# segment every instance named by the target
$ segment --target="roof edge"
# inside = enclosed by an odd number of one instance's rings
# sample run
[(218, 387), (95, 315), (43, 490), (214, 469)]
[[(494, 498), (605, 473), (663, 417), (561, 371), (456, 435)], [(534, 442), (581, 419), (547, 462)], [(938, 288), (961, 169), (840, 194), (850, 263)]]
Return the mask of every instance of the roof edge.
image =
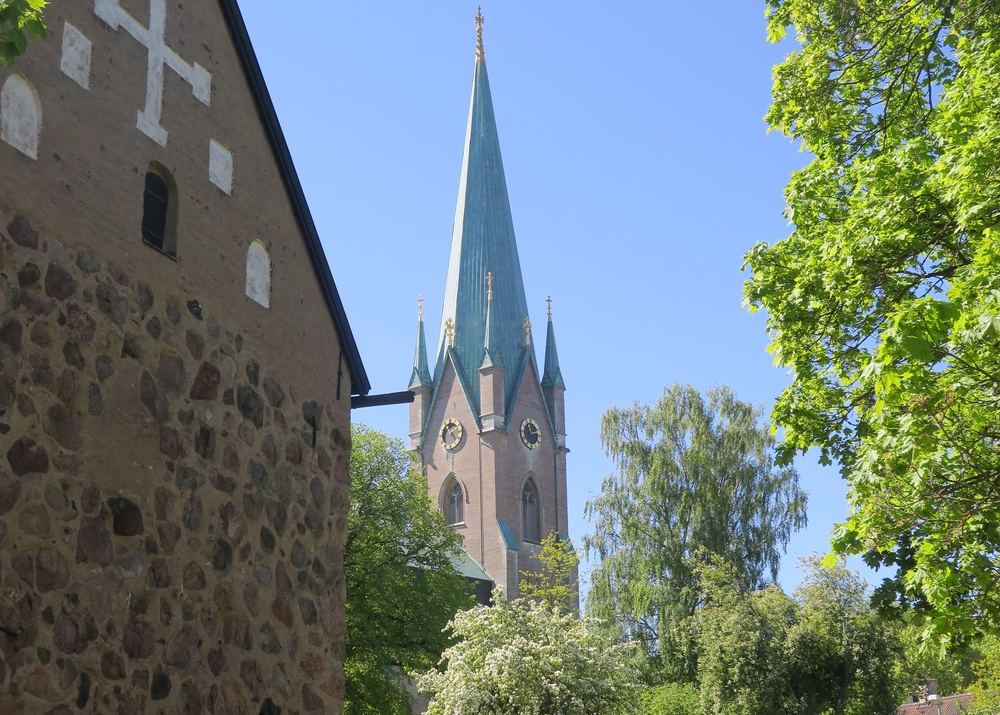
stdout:
[(347, 361), (351, 380), (351, 395), (367, 395), (371, 386), (321, 243), (270, 96), (244, 21), (236, 0), (219, 0), (230, 34), (242, 63), (244, 72), (257, 105), (258, 111), (301, 230), (306, 239), (308, 251), (341, 344), (342, 352)]

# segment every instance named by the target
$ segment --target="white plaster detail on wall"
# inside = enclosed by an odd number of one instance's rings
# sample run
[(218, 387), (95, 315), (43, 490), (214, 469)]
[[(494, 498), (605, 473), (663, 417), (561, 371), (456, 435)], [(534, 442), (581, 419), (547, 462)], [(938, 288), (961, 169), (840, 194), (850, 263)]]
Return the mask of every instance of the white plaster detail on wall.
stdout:
[(0, 91), (0, 138), (30, 158), (37, 160), (39, 139), (42, 119), (40, 101), (31, 83), (20, 73), (15, 72), (8, 77)]
[(137, 126), (142, 132), (162, 146), (166, 146), (168, 133), (160, 124), (162, 110), (164, 83), (164, 69), (167, 65), (191, 85), (194, 96), (204, 104), (210, 107), (211, 93), (211, 73), (196, 63), (189, 65), (165, 43), (166, 15), (166, 0), (150, 0), (150, 17), (149, 28), (144, 27), (115, 0), (95, 0), (95, 14), (113, 29), (117, 30), (122, 27), (148, 50), (146, 105), (137, 115)]
[(92, 43), (82, 32), (66, 21), (64, 28), (60, 69), (67, 76), (85, 89), (89, 89), (89, 80), (91, 65)]
[(215, 139), (211, 139), (209, 150), (209, 175), (210, 181), (227, 194), (232, 195), (233, 167), (233, 157), (231, 151)]
[(255, 240), (250, 244), (247, 255), (246, 286), (246, 295), (253, 300), (266, 308), (270, 308), (271, 272), (271, 264), (268, 252), (262, 242)]

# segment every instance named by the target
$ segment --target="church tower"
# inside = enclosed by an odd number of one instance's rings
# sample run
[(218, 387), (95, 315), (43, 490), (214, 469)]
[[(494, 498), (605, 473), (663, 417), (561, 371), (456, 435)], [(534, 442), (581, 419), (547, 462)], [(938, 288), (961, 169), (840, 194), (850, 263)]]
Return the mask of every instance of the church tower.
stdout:
[(482, 13), (476, 16), (478, 38), (474, 76), (441, 322), (433, 376), (429, 370), (421, 305), (413, 370), (409, 386), (415, 397), (410, 409), (410, 445), (418, 454), (430, 491), (451, 524), (463, 534), (466, 553), (483, 567), (510, 599), (519, 596), (519, 572), (532, 569), (541, 539), (552, 532), (568, 535), (567, 517), (564, 385), (558, 362), (550, 300), (543, 371), (539, 370), (518, 256), (482, 42)]

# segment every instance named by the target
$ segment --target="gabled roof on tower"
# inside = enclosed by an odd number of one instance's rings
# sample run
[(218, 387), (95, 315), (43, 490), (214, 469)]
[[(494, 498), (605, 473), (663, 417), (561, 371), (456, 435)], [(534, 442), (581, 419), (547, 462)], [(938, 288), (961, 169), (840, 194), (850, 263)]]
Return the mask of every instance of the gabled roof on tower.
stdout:
[[(520, 362), (521, 352), (534, 349), (525, 345), (523, 326), (528, 314), (488, 77), (481, 41), (481, 26), (459, 188), (434, 378), (437, 386), (443, 371), (448, 344), (446, 324), (451, 319), (454, 326), (453, 349), (459, 359), (455, 363), (473, 372), (484, 362), (484, 346), (488, 344), (491, 359), (499, 354), (506, 365), (505, 392), (509, 395), (521, 378), (517, 371), (509, 369)], [(463, 375), (479, 407), (479, 380), (476, 372)], [(493, 276), (492, 302), (487, 312), (487, 273)], [(489, 311), (489, 333), (487, 337), (487, 315)]]

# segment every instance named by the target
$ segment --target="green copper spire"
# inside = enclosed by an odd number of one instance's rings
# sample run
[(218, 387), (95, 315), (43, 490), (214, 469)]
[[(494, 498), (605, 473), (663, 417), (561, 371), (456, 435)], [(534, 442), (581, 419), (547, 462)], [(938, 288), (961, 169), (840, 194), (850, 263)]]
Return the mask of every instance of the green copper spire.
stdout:
[(408, 388), (413, 389), (421, 387), (432, 387), (432, 381), (429, 372), (427, 357), (422, 308), (423, 302), (422, 295), (418, 300), (418, 329), (413, 370)]
[[(470, 389), (474, 402), (479, 402), (479, 382), (476, 370), (482, 363), (484, 346), (487, 342), (487, 292), (482, 289), (483, 276), (492, 273), (495, 288), (489, 309), (490, 349), (500, 354), (508, 368), (525, 364), (521, 354), (534, 349), (525, 345), (523, 324), (528, 314), (488, 77), (481, 40), (481, 14), (477, 19), (479, 39), (455, 218), (434, 378), (437, 384), (443, 372), (448, 348), (445, 322), (450, 318), (454, 321), (453, 347), (457, 365)], [(505, 391), (509, 396), (521, 377), (521, 369), (509, 369), (505, 374)]]
[(552, 301), (550, 296), (547, 300), (548, 304), (548, 319), (544, 365), (544, 374), (541, 383), (541, 387), (553, 387), (565, 389), (565, 385), (560, 371), (552, 318), (551, 305)]

